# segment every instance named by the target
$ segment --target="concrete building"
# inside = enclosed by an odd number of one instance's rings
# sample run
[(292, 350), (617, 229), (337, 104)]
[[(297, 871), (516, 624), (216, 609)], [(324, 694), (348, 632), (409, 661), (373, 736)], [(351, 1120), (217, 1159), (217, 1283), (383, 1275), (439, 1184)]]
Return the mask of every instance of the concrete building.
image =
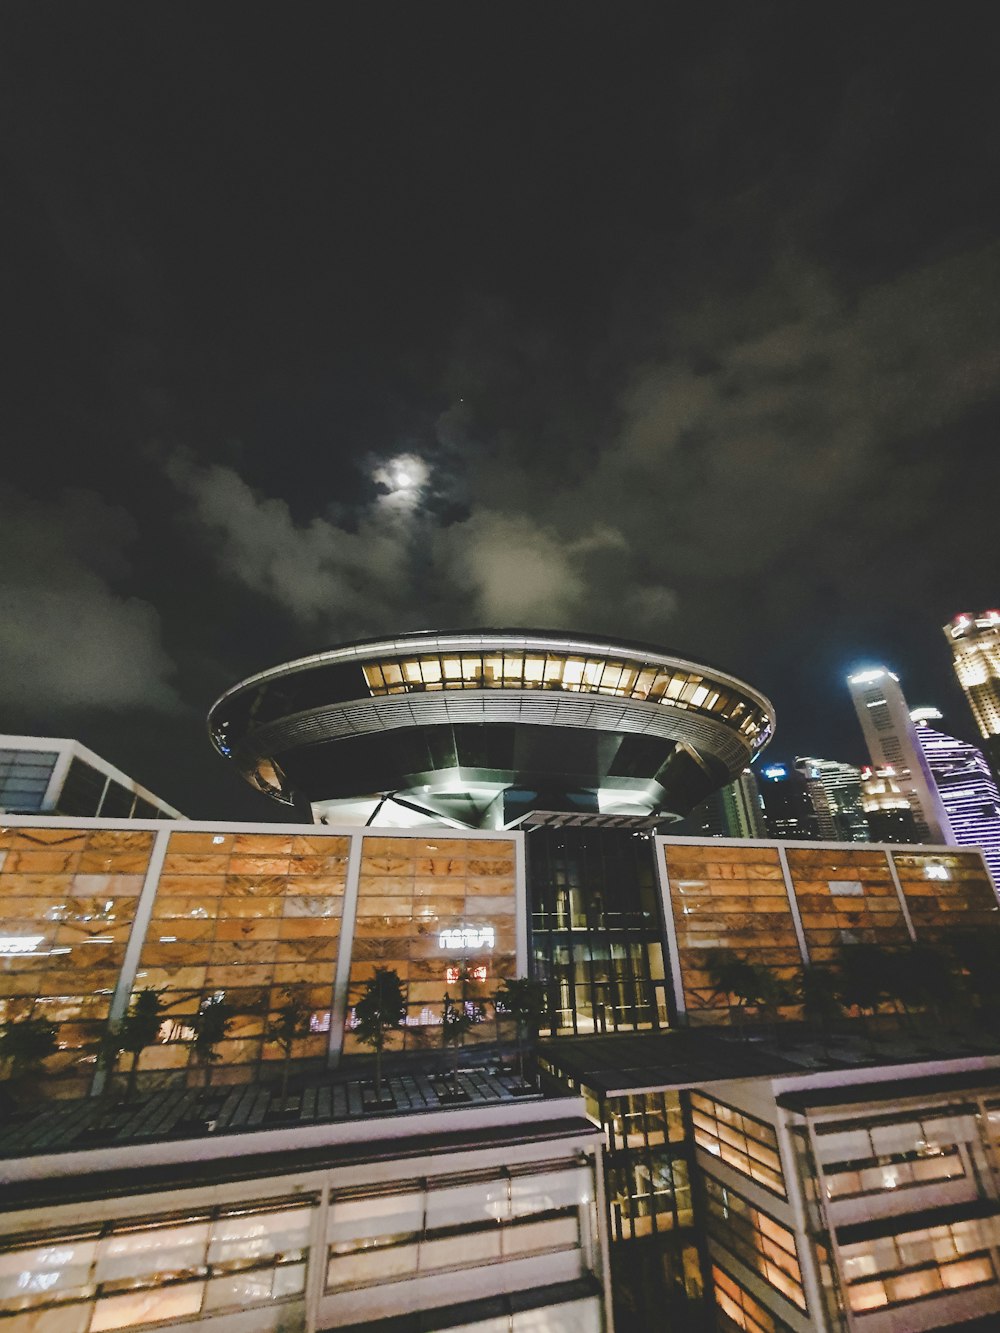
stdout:
[(918, 836), (924, 841), (935, 843), (951, 843), (953, 839), (946, 812), (922, 750), (897, 676), (882, 667), (849, 676), (848, 683), (874, 769), (891, 771), (912, 812)]
[(183, 818), (179, 812), (131, 778), (86, 747), (71, 739), (0, 734), (0, 813), (38, 813), (117, 818)]
[(963, 612), (942, 628), (951, 649), (956, 676), (964, 692), (976, 722), (995, 775), (1000, 774), (1000, 611), (990, 610), (975, 616)]

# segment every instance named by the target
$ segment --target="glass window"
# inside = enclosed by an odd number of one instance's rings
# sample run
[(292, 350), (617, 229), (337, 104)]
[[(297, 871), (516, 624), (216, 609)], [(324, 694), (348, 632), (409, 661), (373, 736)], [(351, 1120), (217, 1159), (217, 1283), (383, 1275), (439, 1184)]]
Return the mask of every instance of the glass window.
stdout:
[(886, 1305), (901, 1305), (933, 1295), (941, 1291), (996, 1283), (997, 1279), (981, 1224), (976, 1219), (953, 1223), (841, 1246), (841, 1254), (851, 1309), (858, 1312)]
[(764, 1122), (699, 1093), (692, 1092), (691, 1099), (695, 1141), (697, 1145), (726, 1163), (735, 1170), (783, 1198), (787, 1197), (774, 1128)]
[(220, 1209), (184, 1219), (148, 1218), (110, 1225), (90, 1236), (55, 1236), (0, 1252), (0, 1312), (32, 1311), (40, 1322), (31, 1326), (48, 1329), (47, 1314), (57, 1307), (68, 1316), (59, 1323), (60, 1330), (87, 1326), (96, 1331), (187, 1320), (207, 1309), (240, 1308), (300, 1294), (303, 1290), (310, 1220), (315, 1197), (284, 1208)]
[(594, 1194), (591, 1169), (569, 1162), (507, 1172), (484, 1172), (463, 1178), (449, 1177), (444, 1181), (410, 1182), (406, 1191), (331, 1198), (327, 1287), (330, 1291), (397, 1281), (444, 1269), (465, 1268), (559, 1250), (576, 1249), (581, 1245), (579, 1209), (592, 1205)]
[(711, 1235), (776, 1290), (803, 1310), (806, 1306), (794, 1235), (790, 1230), (756, 1207), (747, 1199), (706, 1173), (707, 1226)]

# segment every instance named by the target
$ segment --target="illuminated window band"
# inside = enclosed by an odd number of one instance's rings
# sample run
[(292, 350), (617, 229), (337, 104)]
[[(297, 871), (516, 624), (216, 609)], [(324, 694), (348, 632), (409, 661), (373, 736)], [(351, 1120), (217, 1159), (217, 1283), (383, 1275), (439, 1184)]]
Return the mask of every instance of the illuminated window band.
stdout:
[(493, 949), (495, 945), (495, 929), (491, 926), (483, 927), (466, 927), (441, 930), (439, 937), (439, 944), (441, 949)]
[(596, 693), (662, 704), (679, 709), (688, 709), (725, 719), (756, 746), (763, 744), (771, 729), (764, 711), (746, 697), (702, 674), (652, 666), (642, 662), (518, 650), (493, 653), (428, 654), (362, 665), (366, 681), (372, 696), (451, 689), (549, 689), (580, 693)]

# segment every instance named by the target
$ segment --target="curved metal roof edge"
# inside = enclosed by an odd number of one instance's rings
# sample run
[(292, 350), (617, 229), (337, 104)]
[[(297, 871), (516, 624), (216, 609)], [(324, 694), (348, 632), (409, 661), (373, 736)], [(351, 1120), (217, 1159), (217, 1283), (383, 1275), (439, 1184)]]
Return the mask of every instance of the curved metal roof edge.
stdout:
[(773, 704), (766, 695), (740, 678), (712, 665), (672, 653), (662, 648), (644, 642), (564, 631), (512, 628), (499, 629), (479, 628), (468, 630), (430, 630), (412, 631), (393, 637), (382, 636), (354, 641), (267, 668), (232, 685), (215, 700), (208, 710), (209, 719), (223, 702), (245, 689), (272, 679), (338, 661), (365, 660), (380, 650), (396, 655), (424, 645), (461, 641), (468, 643), (516, 643), (525, 647), (559, 644), (570, 651), (594, 648), (601, 654), (638, 658), (656, 665), (697, 669), (711, 674), (721, 682), (744, 691), (764, 708), (772, 723), (772, 741), (776, 725), (776, 712)]

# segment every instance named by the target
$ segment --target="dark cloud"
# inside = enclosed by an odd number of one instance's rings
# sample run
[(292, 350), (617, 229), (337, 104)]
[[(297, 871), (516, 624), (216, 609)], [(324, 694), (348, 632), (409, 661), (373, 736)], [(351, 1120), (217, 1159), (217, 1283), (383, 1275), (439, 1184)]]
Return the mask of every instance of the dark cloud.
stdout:
[(845, 5), (825, 16), (807, 6), (729, 3), (680, 11), (539, 11), (529, 42), (506, 10), (396, 11), (392, 26), (366, 10), (274, 15), (247, 5), (238, 30), (220, 13), (83, 14), (42, 5), (7, 11), (0, 97), (10, 205), (1, 223), (5, 299), (16, 335), (1, 366), (0, 416), (14, 492), (0, 529), (2, 691), (24, 726), (87, 729), (87, 743), (135, 760), (136, 717), (184, 715), (185, 723), (146, 732), (176, 804), (187, 785), (210, 809), (245, 809), (219, 786), (196, 719), (232, 678), (339, 639), (411, 627), (523, 622), (649, 638), (742, 672), (776, 698), (788, 747), (857, 757), (860, 746), (841, 680), (859, 658), (888, 658), (915, 694), (956, 708), (939, 624), (960, 605), (995, 604), (1000, 580), (993, 515), (1000, 419), (1000, 144), (992, 12)]
[(121, 590), (131, 571), (128, 555), (137, 535), (131, 516), (91, 492), (66, 492), (53, 501), (35, 502), (6, 487), (0, 493), (3, 516), (0, 532), (0, 699), (9, 708), (53, 713), (72, 709), (143, 710), (175, 712), (182, 706), (171, 679), (175, 669), (162, 644), (160, 622), (156, 610), (144, 600)]

